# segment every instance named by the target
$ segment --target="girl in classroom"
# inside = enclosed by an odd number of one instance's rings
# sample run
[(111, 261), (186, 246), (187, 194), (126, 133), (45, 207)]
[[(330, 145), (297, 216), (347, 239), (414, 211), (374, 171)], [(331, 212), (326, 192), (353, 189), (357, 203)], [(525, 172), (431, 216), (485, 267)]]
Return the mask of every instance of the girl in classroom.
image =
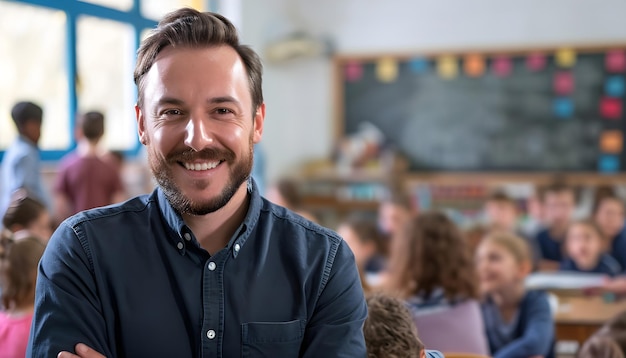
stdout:
[(571, 223), (567, 231), (564, 246), (566, 254), (560, 265), (560, 271), (573, 271), (578, 272), (604, 274), (613, 277), (619, 274), (623, 270), (618, 262), (611, 256), (605, 252), (607, 245), (606, 240), (601, 230), (595, 222), (591, 220), (581, 220)]
[(51, 219), (48, 211), (44, 204), (43, 204), (28, 194), (26, 190), (20, 189), (15, 192), (11, 198), (11, 201), (2, 219), (2, 226), (13, 235), (21, 236), (23, 231), (27, 235), (33, 235), (37, 237), (45, 243), (49, 240), (52, 234)]
[(3, 255), (0, 259), (0, 282), (2, 310), (0, 310), (0, 357), (24, 357), (26, 353), (34, 307), (35, 291), (35, 285), (37, 274), (37, 266), (46, 246), (36, 237), (28, 236), (17, 240), (9, 239), (3, 241)]
[(469, 249), (460, 231), (452, 221), (441, 212), (426, 212), (411, 218), (392, 242), (392, 249), (385, 280), (383, 287), (390, 293), (406, 301), (412, 313), (421, 338), (427, 348), (445, 352), (458, 352), (488, 355), (488, 346), (478, 300), (477, 278)]
[(532, 269), (530, 250), (526, 241), (510, 233), (495, 232), (485, 237), (477, 250), (476, 262), (480, 283), (480, 289), (483, 296), (482, 311), (492, 356), (496, 358), (506, 358), (553, 357), (554, 323), (547, 293), (540, 291), (527, 291), (525, 287), (525, 279)]

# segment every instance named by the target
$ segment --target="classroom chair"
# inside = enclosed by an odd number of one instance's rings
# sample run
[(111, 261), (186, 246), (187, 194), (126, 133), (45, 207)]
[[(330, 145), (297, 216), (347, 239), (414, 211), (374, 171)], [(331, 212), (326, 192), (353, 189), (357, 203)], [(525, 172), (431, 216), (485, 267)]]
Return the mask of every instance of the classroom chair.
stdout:
[(478, 301), (470, 300), (442, 310), (437, 309), (432, 311), (425, 310), (417, 313), (414, 317), (420, 339), (424, 344), (427, 349), (437, 350), (441, 352), (464, 352), (481, 355), (489, 355), (489, 350), (488, 343), (484, 331), (484, 325), (481, 311)]

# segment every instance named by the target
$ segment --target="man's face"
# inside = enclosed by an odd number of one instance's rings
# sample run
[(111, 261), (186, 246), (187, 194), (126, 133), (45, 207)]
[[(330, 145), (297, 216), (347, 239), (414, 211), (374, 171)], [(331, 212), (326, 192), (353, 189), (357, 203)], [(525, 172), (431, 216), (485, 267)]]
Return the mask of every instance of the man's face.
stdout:
[(183, 214), (204, 215), (218, 210), (228, 203), (238, 190), (245, 190), (245, 183), (251, 172), (253, 157), (253, 145), (261, 139), (265, 109), (263, 104), (252, 114), (252, 103), (247, 74), (244, 64), (234, 49), (226, 46), (194, 49), (167, 47), (159, 53), (155, 62), (144, 78), (144, 102), (136, 108), (140, 140), (147, 146), (148, 158), (152, 172), (174, 208)]

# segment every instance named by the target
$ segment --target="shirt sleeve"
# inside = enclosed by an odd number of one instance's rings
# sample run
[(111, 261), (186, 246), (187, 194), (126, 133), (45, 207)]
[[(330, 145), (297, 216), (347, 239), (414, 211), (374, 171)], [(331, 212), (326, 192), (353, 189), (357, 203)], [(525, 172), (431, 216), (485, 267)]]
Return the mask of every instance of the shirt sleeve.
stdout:
[(81, 242), (75, 231), (64, 222), (53, 235), (40, 262), (36, 290), (35, 308), (27, 353), (27, 357), (56, 357), (61, 350), (73, 352), (76, 344), (82, 342), (108, 357), (115, 356), (107, 347), (107, 338), (106, 325), (101, 311), (91, 257), (86, 253), (87, 243)]
[(550, 349), (553, 343), (554, 331), (554, 324), (550, 307), (546, 294), (539, 293), (525, 303), (528, 307), (525, 311), (526, 316), (522, 318), (527, 323), (520, 337), (516, 339), (498, 351), (493, 358), (525, 358), (533, 356), (546, 356)]
[(301, 353), (301, 357), (366, 357), (366, 348), (362, 328), (367, 315), (367, 309), (362, 288), (354, 258), (343, 239), (338, 246), (326, 285), (322, 289), (314, 312), (306, 327)]

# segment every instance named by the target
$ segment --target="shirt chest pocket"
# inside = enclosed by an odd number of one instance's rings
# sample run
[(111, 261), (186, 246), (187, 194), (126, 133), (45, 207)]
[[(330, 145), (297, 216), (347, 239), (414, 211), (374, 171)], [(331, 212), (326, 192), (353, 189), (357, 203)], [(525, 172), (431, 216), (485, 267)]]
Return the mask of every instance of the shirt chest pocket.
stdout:
[(287, 322), (252, 322), (242, 324), (242, 357), (296, 357), (298, 356), (304, 333), (305, 327), (305, 320), (295, 320)]

